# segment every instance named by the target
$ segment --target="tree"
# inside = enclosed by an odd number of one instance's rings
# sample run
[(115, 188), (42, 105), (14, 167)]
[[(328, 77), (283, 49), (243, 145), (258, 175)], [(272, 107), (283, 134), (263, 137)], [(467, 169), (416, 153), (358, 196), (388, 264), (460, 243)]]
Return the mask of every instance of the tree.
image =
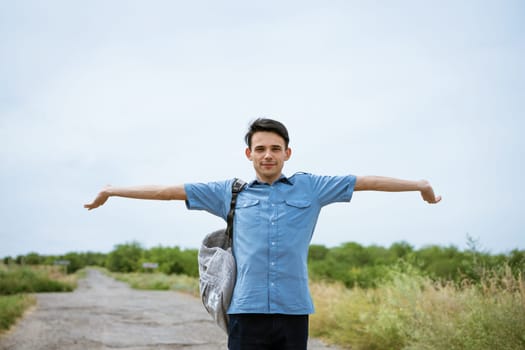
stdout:
[(126, 244), (116, 245), (114, 250), (108, 255), (106, 263), (106, 267), (111, 271), (116, 272), (134, 272), (140, 270), (140, 261), (142, 257), (144, 251), (141, 245), (137, 242), (131, 242)]

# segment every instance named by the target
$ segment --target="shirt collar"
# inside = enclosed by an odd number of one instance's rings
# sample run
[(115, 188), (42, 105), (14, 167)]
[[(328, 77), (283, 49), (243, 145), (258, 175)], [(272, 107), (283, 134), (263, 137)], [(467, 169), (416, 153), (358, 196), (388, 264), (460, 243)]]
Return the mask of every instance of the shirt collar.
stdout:
[[(281, 175), (279, 179), (275, 182), (281, 182), (288, 185), (293, 185), (289, 178), (288, 179), (285, 175)], [(257, 179), (255, 179), (248, 184), (248, 186), (259, 185), (263, 185), (267, 183), (263, 182), (262, 182)]]

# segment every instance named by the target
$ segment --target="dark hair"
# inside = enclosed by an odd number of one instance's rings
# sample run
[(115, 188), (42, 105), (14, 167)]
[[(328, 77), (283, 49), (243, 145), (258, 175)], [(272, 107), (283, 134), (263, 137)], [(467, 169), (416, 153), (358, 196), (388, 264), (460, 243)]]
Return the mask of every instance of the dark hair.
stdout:
[(288, 132), (285, 126), (281, 122), (274, 120), (266, 118), (259, 118), (254, 121), (250, 124), (248, 131), (245, 136), (245, 142), (251, 150), (252, 136), (257, 132), (263, 131), (266, 132), (271, 132), (275, 133), (284, 139), (285, 143), (285, 148), (288, 148), (289, 141), (289, 137)]

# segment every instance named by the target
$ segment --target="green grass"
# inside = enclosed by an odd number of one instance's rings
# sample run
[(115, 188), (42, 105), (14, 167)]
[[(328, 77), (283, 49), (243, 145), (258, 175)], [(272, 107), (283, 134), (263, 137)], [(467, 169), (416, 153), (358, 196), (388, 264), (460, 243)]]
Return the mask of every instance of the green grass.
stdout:
[(24, 312), (28, 308), (36, 303), (36, 297), (24, 293), (72, 291), (76, 286), (76, 276), (65, 276), (59, 268), (51, 266), (34, 266), (28, 267), (12, 266), (8, 266), (0, 264), (0, 333), (9, 329)]
[(36, 298), (32, 295), (25, 294), (27, 293), (50, 292), (69, 292), (76, 288), (76, 282), (77, 276), (73, 275), (66, 276), (60, 268), (55, 266), (21, 266), (13, 265), (7, 266), (0, 263), (0, 333), (4, 332), (10, 328), (24, 313), (30, 306), (36, 304)]
[(346, 289), (342, 284), (312, 283), (311, 288), (317, 311), (311, 318), (311, 335), (320, 337), (344, 347), (357, 350), (396, 349), (412, 350), (465, 349), (487, 350), (498, 349), (508, 350), (525, 349), (525, 283), (522, 276), (513, 276), (508, 269), (498, 272), (494, 272), (484, 277), (481, 284), (457, 286), (451, 283), (437, 283), (414, 273), (393, 273), (392, 278), (375, 289)]
[(11, 266), (9, 267), (0, 269), (0, 295), (11, 295), (23, 293), (50, 292), (59, 292), (72, 291), (76, 286), (76, 282), (70, 278), (61, 275), (59, 271), (51, 267), (27, 267)]
[(0, 296), (0, 334), (4, 331), (8, 330), (12, 324), (14, 324), (19, 317), (21, 317), (26, 309), (35, 304), (36, 300), (33, 296), (23, 295), (11, 295), (7, 296)]
[(199, 282), (198, 278), (184, 275), (168, 275), (161, 273), (108, 273), (108, 274), (118, 280), (129, 284), (133, 288), (147, 290), (173, 290), (188, 293), (195, 296), (199, 296)]

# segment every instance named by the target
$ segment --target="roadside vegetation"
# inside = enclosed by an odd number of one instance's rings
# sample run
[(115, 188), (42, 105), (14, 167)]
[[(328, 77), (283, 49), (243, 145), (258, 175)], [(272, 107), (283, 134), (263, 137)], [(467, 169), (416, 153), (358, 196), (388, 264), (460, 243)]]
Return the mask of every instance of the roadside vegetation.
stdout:
[(192, 277), (185, 275), (179, 275), (175, 274), (169, 275), (160, 272), (152, 273), (137, 272), (129, 273), (116, 273), (107, 272), (108, 275), (118, 280), (129, 284), (132, 288), (144, 290), (170, 290), (182, 292), (190, 294), (194, 296), (199, 296), (199, 281), (197, 277)]
[(471, 349), (482, 350), (503, 349), (512, 350), (525, 349), (525, 286), (523, 276), (513, 274), (508, 267), (486, 273), (479, 283), (473, 284), (467, 281), (461, 284), (435, 281), (412, 269), (394, 267), (388, 271), (388, 277), (375, 288), (365, 288), (359, 287), (347, 288), (340, 282), (317, 282), (310, 285), (317, 312), (311, 317), (311, 334), (348, 349), (363, 350), (396, 349), (410, 350)]
[[(482, 251), (476, 241), (467, 236), (467, 249), (461, 250), (456, 247), (427, 246), (417, 250), (405, 242), (394, 243), (390, 247), (366, 246), (350, 242), (331, 248), (320, 245), (311, 245), (309, 255), (309, 273), (316, 312), (310, 319), (310, 334), (344, 348), (356, 350), (475, 349), (525, 349), (525, 251), (514, 250), (505, 254), (492, 254)], [(136, 242), (117, 245), (109, 254), (91, 253), (70, 253), (60, 256), (41, 256), (35, 253), (4, 259), (5, 264), (46, 265), (58, 260), (69, 260), (67, 272), (71, 273), (86, 266), (98, 266), (117, 279), (125, 282), (138, 289), (177, 290), (198, 296), (198, 279), (197, 250), (162, 246), (146, 249)]]
[(74, 276), (64, 274), (60, 268), (52, 266), (23, 266), (11, 265), (0, 269), (0, 295), (9, 295), (25, 293), (50, 292), (65, 292), (74, 290), (76, 283)]
[(52, 266), (30, 266), (6, 265), (0, 264), (0, 333), (8, 329), (23, 314), (26, 309), (35, 304), (35, 297), (28, 293), (47, 292), (59, 292), (72, 291), (76, 286), (76, 276), (64, 274), (62, 267)]
[(0, 335), (5, 331), (9, 329), (23, 314), (30, 306), (34, 305), (36, 301), (33, 296), (25, 295), (0, 295)]

